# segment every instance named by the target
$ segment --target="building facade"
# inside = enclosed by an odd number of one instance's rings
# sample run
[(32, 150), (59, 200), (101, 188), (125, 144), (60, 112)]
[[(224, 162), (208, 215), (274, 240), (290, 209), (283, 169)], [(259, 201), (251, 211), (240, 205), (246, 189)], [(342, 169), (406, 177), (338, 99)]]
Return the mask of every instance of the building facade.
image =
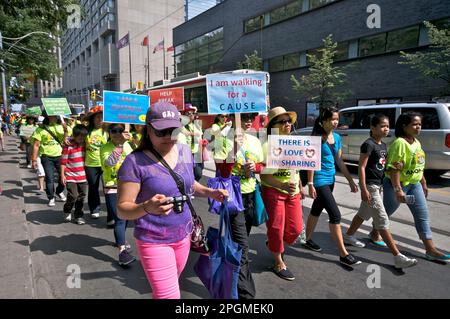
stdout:
[[(124, 91), (135, 87), (139, 80), (149, 86), (154, 82), (163, 80), (165, 63), (167, 78), (173, 77), (173, 72), (167, 72), (173, 68), (173, 52), (166, 50), (172, 46), (172, 28), (184, 21), (185, 9), (185, 0), (137, 0), (129, 1), (107, 0), (81, 0), (83, 16), (78, 26), (67, 29), (62, 39), (62, 55), (64, 78), (64, 93), (70, 103), (89, 105), (89, 92), (94, 89), (100, 91), (99, 97), (101, 100), (102, 90)], [(129, 33), (129, 46), (118, 49), (115, 44)], [(153, 50), (164, 40), (164, 49)], [(143, 44), (145, 36), (148, 40), (148, 50)], [(149, 65), (150, 74), (146, 73)]]
[(198, 71), (203, 74), (236, 69), (237, 62), (244, 61), (244, 54), (251, 54), (256, 50), (263, 60), (264, 70), (271, 74), (270, 94), (271, 106), (281, 105), (299, 113), (299, 126), (305, 126), (307, 107), (312, 104), (304, 97), (293, 91), (291, 78), (292, 74), (298, 79), (309, 71), (307, 54), (315, 54), (323, 45), (322, 40), (332, 33), (333, 41), (338, 42), (337, 66), (353, 65), (347, 72), (348, 85), (344, 88), (352, 93), (340, 107), (377, 103), (400, 101), (404, 102), (430, 100), (437, 95), (446, 83), (423, 77), (419, 72), (401, 64), (400, 51), (414, 52), (428, 49), (427, 31), (422, 22), (426, 20), (442, 26), (450, 21), (450, 8), (448, 0), (378, 0), (375, 12), (370, 8), (374, 1), (366, 0), (251, 0), (227, 0), (174, 29), (175, 61), (177, 77)]

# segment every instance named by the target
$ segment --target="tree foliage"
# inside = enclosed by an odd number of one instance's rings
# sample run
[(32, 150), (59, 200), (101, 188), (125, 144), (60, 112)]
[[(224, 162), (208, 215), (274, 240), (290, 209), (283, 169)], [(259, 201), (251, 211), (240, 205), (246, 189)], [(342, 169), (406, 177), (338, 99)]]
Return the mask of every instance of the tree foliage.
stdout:
[[(61, 71), (58, 66), (57, 59), (54, 49), (58, 45), (56, 39), (57, 37), (62, 35), (62, 30), (65, 28), (67, 19), (70, 13), (66, 11), (67, 6), (71, 4), (79, 4), (79, 1), (71, 0), (47, 0), (43, 1), (33, 0), (22, 1), (18, 0), (2, 0), (0, 4), (0, 30), (3, 37), (3, 50), (0, 51), (0, 58), (4, 60), (4, 64), (9, 80), (13, 75), (20, 79), (27, 79), (31, 81), (35, 78), (46, 80), (51, 80), (55, 75), (59, 75)], [(18, 38), (35, 31), (41, 31), (49, 33), (53, 37), (43, 34), (34, 34), (19, 41), (5, 39), (5, 37), (10, 38)]]
[(320, 108), (328, 106), (335, 106), (343, 101), (351, 93), (342, 89), (346, 82), (346, 75), (344, 67), (333, 66), (334, 60), (337, 53), (337, 43), (332, 41), (332, 34), (323, 39), (324, 47), (317, 50), (317, 54), (306, 54), (310, 65), (308, 74), (302, 76), (299, 80), (292, 74), (291, 78), (293, 90), (297, 92), (308, 100), (318, 104)]
[(258, 52), (256, 50), (250, 55), (245, 54), (245, 58), (242, 62), (238, 62), (237, 65), (238, 69), (249, 69), (259, 71), (263, 70), (262, 69), (262, 60), (263, 59), (258, 56)]
[(430, 22), (425, 21), (424, 23), (428, 30), (428, 36), (430, 44), (430, 49), (425, 52), (406, 53), (402, 51), (400, 55), (405, 60), (398, 63), (408, 65), (413, 69), (420, 71), (424, 76), (439, 79), (445, 82), (445, 86), (441, 93), (443, 96), (450, 96), (450, 28), (448, 25), (441, 29), (438, 28)]

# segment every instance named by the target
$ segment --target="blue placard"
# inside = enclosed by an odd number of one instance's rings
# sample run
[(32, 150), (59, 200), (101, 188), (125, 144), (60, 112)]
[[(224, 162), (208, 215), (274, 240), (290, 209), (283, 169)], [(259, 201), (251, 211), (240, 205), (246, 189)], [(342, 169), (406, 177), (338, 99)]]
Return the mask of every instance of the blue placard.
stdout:
[(208, 106), (208, 114), (240, 113), (267, 112), (267, 101), (266, 97), (267, 93), (266, 78), (266, 74), (262, 72), (260, 73), (238, 74), (209, 74), (206, 79)]
[(149, 107), (149, 96), (117, 92), (109, 91), (104, 91), (103, 97), (104, 111), (104, 122), (115, 123), (140, 124), (141, 125), (145, 124), (146, 114)]

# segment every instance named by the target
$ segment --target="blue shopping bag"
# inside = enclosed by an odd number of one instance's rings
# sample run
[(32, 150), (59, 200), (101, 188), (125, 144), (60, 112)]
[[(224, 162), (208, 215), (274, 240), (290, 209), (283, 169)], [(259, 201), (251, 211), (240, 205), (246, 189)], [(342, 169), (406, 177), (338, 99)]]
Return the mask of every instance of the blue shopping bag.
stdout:
[(219, 229), (211, 227), (208, 228), (207, 234), (209, 245), (211, 251), (210, 255), (201, 255), (194, 266), (194, 271), (208, 290), (212, 298), (217, 299), (238, 299), (238, 292), (237, 288), (239, 276), (241, 256), (242, 256), (242, 247), (231, 239), (231, 227), (230, 216), (227, 207), (226, 200), (222, 205), (220, 211), (220, 224)]
[[(223, 177), (219, 176), (217, 177), (209, 179), (207, 185), (209, 188), (218, 189), (224, 189), (228, 191), (228, 212), (231, 214), (236, 214), (240, 212), (244, 211), (244, 208), (240, 184), (240, 180), (239, 176)], [(209, 208), (209, 212), (217, 214), (220, 214), (222, 203), (215, 200), (211, 198), (208, 198)]]
[(257, 183), (256, 186), (254, 194), (254, 203), (255, 207), (254, 212), (252, 225), (254, 226), (258, 226), (264, 223), (268, 220), (268, 215), (265, 208), (261, 193), (261, 187), (259, 183)]

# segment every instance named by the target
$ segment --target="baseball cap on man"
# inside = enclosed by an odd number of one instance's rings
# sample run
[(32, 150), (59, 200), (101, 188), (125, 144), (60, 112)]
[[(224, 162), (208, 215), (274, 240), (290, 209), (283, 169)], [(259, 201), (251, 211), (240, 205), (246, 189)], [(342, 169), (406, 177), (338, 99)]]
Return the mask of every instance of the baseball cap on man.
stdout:
[(180, 128), (182, 125), (180, 119), (179, 111), (177, 109), (173, 104), (166, 102), (158, 102), (151, 105), (147, 112), (146, 119), (147, 124), (151, 125), (154, 129), (159, 130), (164, 130), (170, 128)]

